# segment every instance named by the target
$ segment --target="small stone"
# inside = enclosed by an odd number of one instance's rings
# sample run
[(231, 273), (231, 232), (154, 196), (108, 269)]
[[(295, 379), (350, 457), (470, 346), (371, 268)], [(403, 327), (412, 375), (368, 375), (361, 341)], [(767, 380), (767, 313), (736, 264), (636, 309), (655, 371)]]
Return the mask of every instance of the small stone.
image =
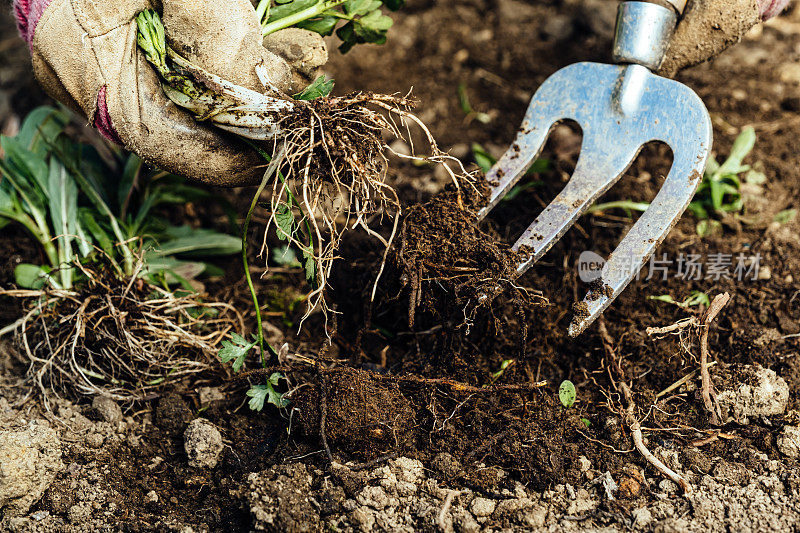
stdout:
[(679, 488), (672, 480), (664, 479), (659, 482), (658, 486), (659, 486), (660, 490), (669, 495), (677, 493)]
[(98, 433), (91, 433), (86, 436), (86, 445), (91, 448), (98, 449), (102, 447), (104, 441), (104, 437)]
[(737, 365), (729, 365), (724, 371), (728, 375), (723, 378), (717, 378), (719, 393), (716, 397), (722, 413), (722, 423), (727, 423), (733, 421), (746, 426), (750, 418), (783, 414), (788, 406), (789, 390), (787, 383), (772, 370), (756, 364), (750, 365)]
[(216, 401), (221, 401), (225, 399), (225, 395), (221, 392), (219, 387), (201, 387), (197, 390), (199, 402), (202, 406), (206, 406)]
[(788, 457), (796, 458), (800, 457), (800, 427), (794, 426), (785, 426), (777, 438), (777, 446), (780, 452)]
[(370, 511), (362, 507), (360, 507), (350, 513), (350, 519), (354, 526), (356, 526), (357, 530), (365, 533), (372, 531), (375, 524), (375, 515)]
[(119, 405), (112, 399), (106, 396), (97, 396), (93, 399), (92, 406), (105, 421), (115, 426), (123, 419), (123, 414)]
[(589, 471), (591, 467), (591, 461), (586, 457), (582, 455), (578, 457), (578, 464), (579, 470), (583, 473), (585, 473)]
[(215, 468), (218, 462), (220, 454), (222, 453), (224, 446), (220, 432), (213, 424), (202, 418), (199, 418), (192, 421), (188, 426), (184, 433), (184, 447), (189, 459), (189, 465), (198, 468)]
[(632, 511), (632, 516), (633, 526), (637, 528), (643, 528), (648, 526), (652, 520), (652, 515), (650, 511), (646, 508), (639, 508)]
[(148, 503), (157, 503), (159, 500), (158, 494), (153, 490), (152, 490), (147, 493), (145, 500)]
[(470, 504), (470, 510), (472, 514), (479, 518), (491, 516), (495, 510), (496, 504), (494, 500), (480, 497), (475, 497)]

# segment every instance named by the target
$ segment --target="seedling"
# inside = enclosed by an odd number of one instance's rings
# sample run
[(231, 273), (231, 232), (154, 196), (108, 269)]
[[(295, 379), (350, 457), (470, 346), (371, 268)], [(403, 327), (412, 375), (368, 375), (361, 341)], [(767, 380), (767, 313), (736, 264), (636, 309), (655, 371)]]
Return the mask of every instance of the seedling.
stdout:
[(692, 290), (687, 298), (680, 302), (675, 300), (671, 295), (651, 295), (647, 299), (659, 301), (675, 305), (684, 309), (696, 306), (701, 306), (708, 307), (710, 304), (710, 299), (706, 293), (696, 290)]
[(712, 155), (709, 160), (701, 183), (689, 208), (699, 219), (707, 219), (714, 213), (722, 215), (728, 213), (741, 211), (743, 207), (743, 201), (740, 191), (741, 181), (738, 175), (752, 170), (750, 166), (742, 164), (743, 160), (752, 150), (755, 144), (756, 136), (753, 127), (746, 127), (735, 140), (728, 158), (720, 165)]
[(560, 383), (559, 389), (559, 398), (563, 406), (567, 409), (573, 406), (576, 400), (577, 396), (576, 388), (573, 383), (569, 380), (565, 380)]
[(468, 121), (473, 119), (483, 124), (487, 124), (491, 121), (491, 117), (488, 114), (476, 111), (472, 108), (467, 91), (466, 85), (461, 82), (458, 86), (457, 92), (460, 106)]
[(773, 217), (773, 221), (782, 224), (786, 224), (792, 222), (796, 218), (797, 214), (797, 209), (789, 209), (783, 210), (778, 213)]
[(266, 36), (285, 28), (296, 27), (312, 31), (327, 37), (335, 32), (341, 43), (338, 50), (346, 54), (354, 45), (366, 43), (385, 44), (387, 32), (393, 24), (392, 19), (382, 13), (381, 8), (385, 7), (393, 11), (400, 9), (405, 4), (404, 0), (261, 0), (256, 9), (256, 14), (262, 22), (262, 34)]
[[(715, 214), (720, 215), (741, 211), (743, 207), (743, 199), (740, 192), (741, 182), (738, 174), (747, 173), (747, 181), (753, 183), (761, 179), (766, 179), (763, 175), (742, 164), (743, 159), (752, 151), (756, 138), (753, 127), (746, 127), (734, 142), (730, 155), (721, 166), (713, 156), (709, 158), (701, 183), (696, 192), (693, 200), (689, 205), (689, 210), (700, 220), (696, 226), (696, 232), (701, 237), (719, 233), (722, 228), (720, 221), (710, 217)], [(635, 202), (631, 200), (619, 200), (594, 205), (587, 212), (592, 213), (602, 213), (612, 209), (623, 209), (630, 218), (634, 211), (643, 212), (651, 205), (646, 202)]]

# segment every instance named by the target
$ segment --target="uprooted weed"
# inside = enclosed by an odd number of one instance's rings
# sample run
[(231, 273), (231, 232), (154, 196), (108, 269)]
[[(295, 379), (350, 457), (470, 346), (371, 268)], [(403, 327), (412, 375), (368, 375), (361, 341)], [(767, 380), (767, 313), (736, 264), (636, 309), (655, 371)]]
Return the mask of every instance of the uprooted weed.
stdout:
[(108, 268), (89, 269), (86, 265), (79, 265), (86, 279), (72, 290), (6, 290), (0, 294), (30, 301), (27, 314), (18, 322), (15, 339), (19, 351), (29, 365), (27, 379), (37, 386), (47, 407), (49, 393), (69, 397), (102, 394), (124, 402), (147, 399), (163, 388), (187, 377), (220, 370), (215, 358), (216, 346), (229, 330), (241, 327), (241, 319), (230, 305), (217, 302), (204, 302), (195, 294), (180, 295), (149, 284), (139, 277), (123, 279)]
[[(428, 128), (410, 112), (414, 102), (406, 96), (362, 92), (338, 97), (329, 96), (334, 84), (322, 77), (301, 93), (292, 97), (273, 85), (265, 71), (255, 67), (264, 89), (260, 92), (236, 85), (205, 70), (167, 46), (161, 21), (156, 12), (148, 10), (138, 16), (138, 43), (146, 58), (161, 75), (163, 91), (174, 103), (192, 113), (197, 121), (204, 121), (252, 141), (255, 147), (269, 162), (258, 192), (272, 188), (268, 229), (274, 226), (280, 239), (290, 241), (301, 253), (312, 290), (308, 297), (307, 313), (320, 307), (326, 312), (325, 291), (333, 262), (345, 231), (359, 226), (383, 244), (387, 253), (396, 234), (401, 208), (396, 192), (386, 180), (388, 147), (383, 138), (404, 138), (413, 123), (426, 135), (429, 156), (397, 155), (440, 165), (450, 161), (459, 172), (444, 164), (458, 190), (460, 181), (470, 181), (471, 177), (458, 160), (440, 151)], [(374, 229), (376, 220), (385, 216), (393, 221), (391, 233), (382, 235)], [(262, 250), (265, 256), (267, 235)]]

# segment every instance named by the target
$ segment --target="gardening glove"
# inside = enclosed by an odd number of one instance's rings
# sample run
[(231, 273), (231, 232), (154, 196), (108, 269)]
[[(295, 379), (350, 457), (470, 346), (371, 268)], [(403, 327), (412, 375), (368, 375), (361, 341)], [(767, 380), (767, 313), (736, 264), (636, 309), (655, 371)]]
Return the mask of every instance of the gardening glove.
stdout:
[(162, 11), (168, 44), (185, 57), (205, 69), (236, 84), (261, 92), (265, 90), (254, 69), (262, 64), (272, 85), (289, 94), (300, 91), (327, 60), (327, 52), (320, 35), (298, 29), (286, 30), (269, 37), (263, 45), (259, 23), (250, 0), (13, 0), (20, 32), (30, 45), (34, 74), (49, 94), (85, 117), (107, 137), (135, 152), (145, 160), (163, 169), (215, 185), (234, 186), (256, 183), (263, 172), (264, 163), (248, 145), (234, 136), (198, 122), (189, 114), (175, 106), (162, 91), (159, 77), (138, 48), (136, 16), (142, 9), (153, 8)]
[(778, 15), (787, 5), (790, 0), (690, 0), (672, 38), (659, 74), (671, 77), (681, 69), (701, 63), (717, 55), (733, 44), (738, 43), (747, 32), (758, 23)]

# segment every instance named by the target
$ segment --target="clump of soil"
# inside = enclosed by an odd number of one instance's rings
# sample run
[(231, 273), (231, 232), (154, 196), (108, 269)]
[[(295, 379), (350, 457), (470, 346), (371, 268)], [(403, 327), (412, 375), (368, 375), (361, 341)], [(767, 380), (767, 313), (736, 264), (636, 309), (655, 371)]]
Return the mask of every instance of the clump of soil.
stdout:
[(399, 249), (393, 259), (402, 272), (401, 281), (409, 289), (408, 326), (414, 327), (417, 313), (419, 309), (435, 318), (449, 320), (454, 313), (461, 314), (462, 323), (480, 306), (491, 305), (492, 300), (502, 293), (518, 306), (542, 304), (546, 301), (538, 294), (522, 289), (514, 284), (517, 265), (527, 258), (527, 251), (512, 251), (509, 245), (498, 241), (497, 236), (480, 228), (477, 216), (478, 211), (488, 203), (489, 185), (483, 178), (462, 188), (450, 187), (426, 203), (412, 206), (403, 220)]

